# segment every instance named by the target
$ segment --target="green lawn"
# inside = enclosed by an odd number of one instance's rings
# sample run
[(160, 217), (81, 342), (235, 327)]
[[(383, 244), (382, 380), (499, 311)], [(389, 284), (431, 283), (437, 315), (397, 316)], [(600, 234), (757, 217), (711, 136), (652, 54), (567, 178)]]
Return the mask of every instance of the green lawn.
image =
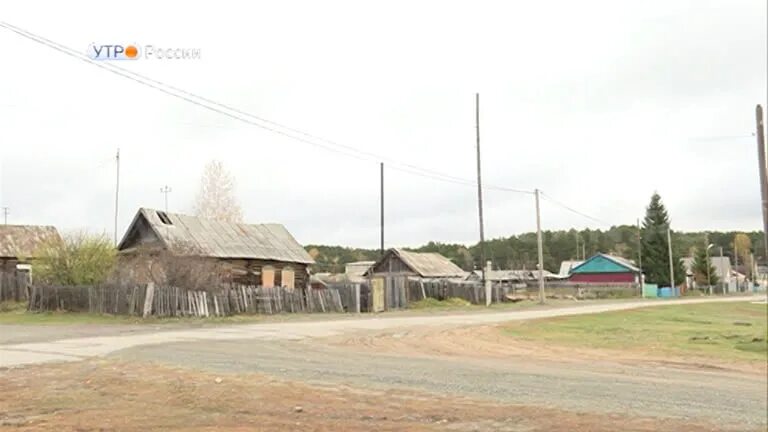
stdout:
[(765, 304), (752, 304), (748, 302), (663, 306), (590, 315), (563, 317), (506, 324), (502, 329), (504, 334), (520, 339), (561, 345), (591, 348), (643, 351), (648, 354), (662, 355), (667, 354), (690, 355), (726, 360), (740, 360), (765, 361), (768, 357), (768, 326), (767, 322), (768, 308)]

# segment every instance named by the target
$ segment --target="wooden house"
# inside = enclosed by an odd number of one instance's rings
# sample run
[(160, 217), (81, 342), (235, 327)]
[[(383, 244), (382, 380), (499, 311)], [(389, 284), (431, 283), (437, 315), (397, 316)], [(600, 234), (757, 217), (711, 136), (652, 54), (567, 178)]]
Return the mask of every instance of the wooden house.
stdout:
[(467, 273), (447, 258), (437, 253), (421, 253), (408, 251), (401, 249), (394, 248), (389, 250), (364, 274), (367, 276), (408, 276), (435, 279), (438, 278), (454, 278), (463, 279)]
[(142, 251), (165, 251), (173, 255), (206, 260), (218, 264), (228, 279), (236, 282), (267, 287), (280, 286), (291, 288), (306, 288), (309, 283), (309, 266), (315, 262), (282, 224), (248, 224), (228, 222), (141, 208), (134, 218), (118, 247), (121, 256), (129, 257)]
[(47, 243), (62, 240), (56, 229), (52, 226), (18, 225), (0, 225), (0, 272), (7, 273), (15, 272), (19, 265), (29, 264), (37, 258), (40, 251), (41, 247)]

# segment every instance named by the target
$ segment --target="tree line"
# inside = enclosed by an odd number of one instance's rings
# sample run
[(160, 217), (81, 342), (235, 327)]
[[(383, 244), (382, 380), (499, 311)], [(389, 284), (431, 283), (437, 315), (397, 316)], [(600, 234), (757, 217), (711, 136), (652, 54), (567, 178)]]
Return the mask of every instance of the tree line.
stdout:
[[(669, 263), (667, 241), (667, 228), (670, 224), (670, 218), (658, 194), (653, 194), (640, 230), (636, 225), (617, 225), (605, 230), (598, 229), (543, 231), (544, 269), (557, 273), (562, 261), (588, 258), (598, 252), (611, 254), (638, 262), (641, 249), (643, 268), (648, 282), (669, 283)], [(697, 280), (701, 281), (706, 269), (701, 257), (708, 244), (714, 245), (710, 250), (711, 256), (719, 256), (720, 250), (734, 263), (734, 250), (738, 250), (738, 263), (744, 264), (752, 253), (758, 262), (765, 262), (765, 251), (756, 250), (756, 246), (762, 244), (762, 232), (716, 231), (680, 232), (671, 230), (676, 283), (681, 283), (685, 276), (680, 259), (684, 257), (700, 257), (693, 263)], [(537, 240), (535, 231), (486, 241), (486, 256), (495, 269), (535, 269), (537, 265)], [(307, 245), (306, 249), (315, 260), (314, 271), (340, 273), (344, 271), (344, 265), (349, 262), (379, 259), (380, 253), (377, 249), (352, 248), (322, 245)], [(431, 241), (424, 245), (407, 249), (419, 252), (436, 252), (446, 257), (463, 269), (469, 271), (480, 267), (480, 244), (469, 245)]]

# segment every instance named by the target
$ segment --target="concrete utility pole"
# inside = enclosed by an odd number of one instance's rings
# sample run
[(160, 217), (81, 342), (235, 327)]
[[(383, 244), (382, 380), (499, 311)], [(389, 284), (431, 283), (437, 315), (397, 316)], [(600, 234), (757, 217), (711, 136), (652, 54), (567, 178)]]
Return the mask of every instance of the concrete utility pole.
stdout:
[(173, 191), (172, 190), (167, 184), (160, 189), (160, 192), (164, 194), (165, 198), (165, 212), (168, 213), (168, 194)]
[(382, 257), (384, 254), (384, 164), (383, 161), (380, 165), (380, 253)]
[(723, 294), (726, 294), (727, 287), (729, 278), (726, 278), (723, 255), (723, 247), (720, 247), (720, 271), (722, 279), (723, 287)]
[(642, 276), (642, 234), (640, 220), (638, 217), (637, 221), (637, 225), (638, 255), (638, 267), (640, 270)]
[(116, 178), (115, 201), (114, 228), (114, 240), (115, 246), (117, 246), (118, 240), (118, 223), (119, 201), (119, 191), (120, 169), (120, 151), (118, 147), (116, 155)]
[(708, 285), (709, 295), (711, 296), (713, 293), (711, 282), (711, 273), (710, 275), (711, 262), (710, 258), (709, 251), (715, 245), (710, 243), (707, 247), (706, 250), (707, 279)]
[(543, 244), (540, 217), (540, 197), (539, 199), (540, 191), (535, 189), (536, 218), (537, 230), (538, 259), (538, 268), (539, 272), (538, 274), (539, 290), (540, 302), (542, 305), (545, 301), (545, 294), (543, 270)]
[(482, 279), (484, 284), (486, 277), (485, 265), (486, 259), (484, 237), (483, 206), (482, 199), (481, 167), (480, 138), (479, 111), (479, 93), (476, 93), (476, 143), (477, 165), (477, 180), (478, 200), (479, 218), (480, 244)]
[(768, 161), (766, 158), (766, 147), (764, 133), (763, 109), (759, 103), (756, 107), (756, 132), (758, 149), (759, 169), (760, 185), (762, 206), (764, 237), (763, 236), (764, 259), (768, 260), (768, 172)]
[(667, 230), (668, 244), (669, 263), (670, 275), (670, 286), (672, 289), (674, 296), (674, 289), (675, 285), (674, 278), (674, 273), (673, 256), (672, 251), (671, 230), (669, 225)]
[(7, 225), (8, 215), (10, 211), (9, 207), (4, 207), (6, 206), (2, 207), (4, 218), (4, 225)]

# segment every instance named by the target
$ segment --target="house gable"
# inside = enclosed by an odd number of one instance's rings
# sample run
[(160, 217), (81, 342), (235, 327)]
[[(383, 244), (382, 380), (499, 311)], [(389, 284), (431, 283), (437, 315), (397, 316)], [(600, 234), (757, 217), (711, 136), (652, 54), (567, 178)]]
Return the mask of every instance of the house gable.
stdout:
[(571, 274), (598, 273), (635, 273), (634, 269), (627, 266), (602, 254), (598, 254), (590, 258), (578, 266), (571, 269)]
[(151, 225), (140, 211), (132, 222), (122, 240), (118, 246), (118, 250), (125, 251), (132, 250), (143, 246), (150, 247), (164, 247), (162, 240), (155, 232)]

